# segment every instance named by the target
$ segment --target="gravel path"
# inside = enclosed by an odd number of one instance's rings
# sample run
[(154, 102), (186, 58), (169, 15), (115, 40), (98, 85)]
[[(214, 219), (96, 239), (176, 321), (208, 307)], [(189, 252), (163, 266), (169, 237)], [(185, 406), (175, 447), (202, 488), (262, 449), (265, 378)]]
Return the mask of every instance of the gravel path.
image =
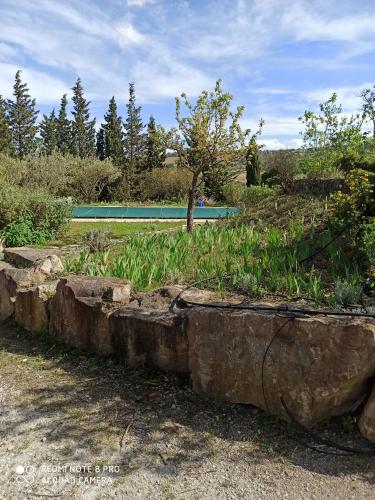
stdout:
[[(286, 499), (290, 500), (331, 499), (375, 499), (375, 459), (356, 456), (340, 457), (315, 453), (293, 440), (294, 432), (287, 424), (249, 406), (224, 404), (205, 399), (193, 393), (187, 379), (145, 370), (131, 370), (107, 360), (87, 357), (40, 337), (32, 336), (13, 327), (0, 325), (0, 499), (48, 498), (77, 499), (137, 498), (144, 499)], [(333, 420), (318, 430), (340, 442), (358, 446), (367, 445), (359, 437), (351, 416)]]

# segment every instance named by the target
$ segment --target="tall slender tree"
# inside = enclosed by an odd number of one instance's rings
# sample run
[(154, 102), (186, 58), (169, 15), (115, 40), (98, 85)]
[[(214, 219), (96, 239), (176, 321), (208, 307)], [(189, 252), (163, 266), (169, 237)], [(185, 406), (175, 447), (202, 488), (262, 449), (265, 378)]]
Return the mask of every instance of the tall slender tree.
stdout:
[(105, 133), (104, 129), (102, 125), (97, 133), (96, 140), (96, 155), (100, 160), (104, 160), (107, 156), (106, 157), (105, 137)]
[(164, 130), (156, 125), (155, 118), (151, 115), (147, 126), (147, 130), (145, 148), (145, 155), (144, 170), (148, 171), (152, 171), (153, 169), (162, 167), (166, 158), (166, 143), (165, 139), (166, 135)]
[(42, 141), (42, 146), (43, 150), (48, 156), (57, 150), (57, 145), (58, 137), (57, 133), (58, 127), (58, 121), (55, 114), (54, 108), (48, 117), (44, 113), (42, 121), (40, 125), (40, 134)]
[(117, 105), (114, 96), (110, 99), (108, 110), (104, 118), (106, 120), (102, 126), (104, 131), (105, 139), (105, 151), (106, 157), (111, 158), (115, 165), (120, 166), (124, 164), (124, 134), (122, 128), (122, 120), (120, 116), (118, 116), (117, 109)]
[(84, 92), (80, 78), (78, 78), (74, 87), (72, 88), (73, 92), (73, 97), (72, 99), (74, 104), (72, 114), (73, 114), (72, 127), (72, 153), (82, 158), (96, 155), (95, 154), (95, 119), (90, 119), (90, 115), (89, 108), (90, 102), (85, 99)]
[(57, 119), (57, 148), (62, 154), (66, 154), (72, 151), (72, 128), (71, 123), (67, 115), (67, 105), (68, 103), (67, 94), (64, 94), (61, 99), (59, 111)]
[(254, 185), (259, 185), (260, 183), (261, 166), (260, 161), (260, 153), (259, 146), (256, 141), (255, 137), (251, 138), (251, 139), (245, 155), (246, 173), (246, 183), (247, 187)]
[(0, 153), (6, 154), (10, 154), (14, 153), (12, 141), (12, 137), (9, 120), (7, 114), (8, 107), (6, 101), (0, 95)]
[(21, 78), (21, 72), (19, 69), (15, 76), (15, 83), (13, 89), (14, 100), (8, 100), (8, 115), (12, 136), (12, 142), (17, 156), (22, 159), (28, 154), (34, 152), (37, 146), (36, 136), (38, 127), (36, 123), (38, 112), (35, 108), (36, 102), (30, 97), (28, 88), (26, 83), (22, 83)]
[(125, 167), (124, 171), (129, 190), (130, 195), (133, 196), (136, 194), (137, 186), (137, 175), (142, 169), (142, 165), (144, 161), (145, 147), (145, 138), (143, 132), (144, 127), (142, 122), (141, 113), (141, 107), (136, 107), (136, 101), (134, 83), (129, 83), (129, 101), (127, 105), (127, 117), (124, 126), (125, 131), (124, 150), (125, 160), (124, 167)]

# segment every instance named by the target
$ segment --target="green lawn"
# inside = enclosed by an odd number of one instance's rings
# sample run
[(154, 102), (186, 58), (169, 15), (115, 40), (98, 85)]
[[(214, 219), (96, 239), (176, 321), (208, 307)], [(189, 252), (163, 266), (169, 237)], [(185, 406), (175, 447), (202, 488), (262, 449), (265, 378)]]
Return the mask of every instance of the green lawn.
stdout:
[(83, 237), (88, 231), (93, 229), (106, 230), (110, 231), (110, 237), (114, 239), (121, 239), (131, 234), (140, 233), (146, 233), (182, 227), (185, 222), (186, 221), (181, 220), (174, 222), (161, 222), (157, 221), (153, 222), (70, 222), (66, 231), (57, 241), (48, 242), (48, 245), (55, 245), (60, 246), (80, 243)]

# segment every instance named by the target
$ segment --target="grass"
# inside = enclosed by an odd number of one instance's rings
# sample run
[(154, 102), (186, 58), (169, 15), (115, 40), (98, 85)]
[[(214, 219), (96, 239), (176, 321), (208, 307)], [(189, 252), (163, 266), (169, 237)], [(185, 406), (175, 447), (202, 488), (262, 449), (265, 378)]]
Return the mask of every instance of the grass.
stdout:
[[(153, 235), (135, 235), (128, 238), (125, 246), (104, 252), (91, 254), (84, 251), (78, 256), (67, 258), (65, 262), (66, 271), (91, 275), (120, 277), (130, 280), (136, 289), (146, 290), (173, 283), (183, 284), (218, 277), (211, 283), (215, 289), (222, 292), (228, 289), (244, 291), (254, 297), (260, 297), (274, 292), (286, 294), (289, 298), (304, 296), (310, 297), (318, 304), (322, 303), (331, 293), (334, 283), (339, 279), (346, 279), (355, 284), (361, 278), (354, 259), (352, 263), (341, 249), (332, 244), (325, 250), (325, 261), (320, 270), (310, 263), (306, 265), (299, 263), (311, 254), (317, 246), (325, 245), (332, 237), (331, 233), (313, 229), (311, 224), (291, 220), (287, 229), (275, 227), (260, 229), (242, 224), (236, 227), (214, 225), (198, 227), (190, 234), (183, 230)], [(226, 274), (231, 276), (222, 278)]]
[(186, 221), (169, 222), (161, 222), (157, 221), (151, 222), (70, 222), (65, 233), (57, 240), (48, 242), (48, 245), (62, 246), (72, 244), (77, 244), (81, 242), (84, 235), (89, 231), (94, 229), (99, 230), (109, 230), (111, 239), (121, 239), (133, 234), (154, 232), (176, 228), (180, 228)]

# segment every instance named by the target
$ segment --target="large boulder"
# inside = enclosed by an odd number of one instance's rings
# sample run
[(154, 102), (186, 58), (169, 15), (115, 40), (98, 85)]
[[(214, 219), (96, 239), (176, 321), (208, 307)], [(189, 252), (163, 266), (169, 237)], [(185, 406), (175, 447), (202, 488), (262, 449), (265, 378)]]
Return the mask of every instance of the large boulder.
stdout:
[(110, 315), (110, 331), (114, 353), (118, 359), (123, 360), (130, 366), (137, 366), (143, 364), (165, 370), (188, 372), (188, 351), (185, 315), (172, 313), (167, 311), (152, 311), (123, 308)]
[(206, 308), (198, 307), (189, 311), (188, 331), (189, 351), (189, 364), (194, 387), (200, 393), (237, 403), (250, 403), (282, 417), (289, 418), (281, 401), (282, 397), (291, 414), (304, 424), (310, 425), (324, 418), (341, 414), (359, 405), (368, 392), (370, 381), (375, 375), (375, 321), (345, 317), (323, 316), (290, 318), (274, 314), (264, 314), (252, 311)]
[(5, 248), (4, 250), (5, 256), (7, 261), (18, 267), (24, 268), (29, 267), (33, 267), (36, 262), (40, 262), (52, 256), (54, 257), (55, 263), (60, 252), (58, 248), (42, 249), (23, 247), (16, 247), (14, 248)]
[(16, 299), (17, 291), (21, 288), (25, 288), (40, 284), (44, 282), (47, 276), (42, 272), (31, 268), (25, 269), (18, 269), (10, 267), (0, 270), (0, 320), (5, 320), (12, 316), (14, 312), (14, 304)]
[(52, 281), (33, 287), (24, 289), (20, 289), (16, 292), (15, 309), (15, 318), (18, 324), (27, 330), (34, 332), (44, 332), (48, 331), (49, 323), (48, 305), (49, 301), (55, 292), (58, 281)]
[(365, 406), (359, 421), (359, 427), (362, 435), (371, 442), (375, 443), (375, 385), (371, 394)]
[(59, 280), (56, 292), (49, 305), (50, 319), (49, 330), (51, 335), (56, 337), (77, 348), (102, 355), (108, 355), (112, 353), (112, 345), (109, 330), (108, 318), (111, 311), (129, 303), (131, 284), (123, 280), (113, 278), (81, 277), (70, 277)]

